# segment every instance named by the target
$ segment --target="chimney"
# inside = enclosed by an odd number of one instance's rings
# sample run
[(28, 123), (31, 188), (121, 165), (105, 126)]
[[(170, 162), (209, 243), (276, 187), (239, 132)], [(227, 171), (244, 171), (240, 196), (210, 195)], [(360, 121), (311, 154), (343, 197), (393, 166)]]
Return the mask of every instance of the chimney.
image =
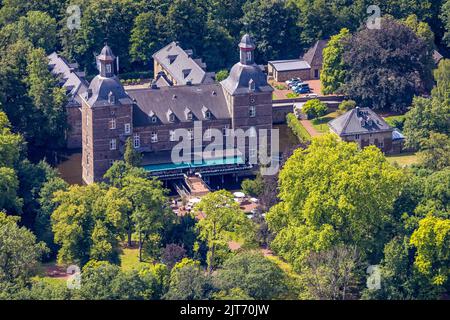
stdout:
[(357, 117), (360, 117), (360, 108), (357, 106), (355, 109)]

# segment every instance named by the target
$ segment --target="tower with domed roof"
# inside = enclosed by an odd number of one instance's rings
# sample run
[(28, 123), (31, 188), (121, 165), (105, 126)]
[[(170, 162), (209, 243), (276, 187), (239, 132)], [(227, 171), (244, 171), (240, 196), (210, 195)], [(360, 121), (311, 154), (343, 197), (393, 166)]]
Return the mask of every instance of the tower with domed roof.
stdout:
[(106, 44), (100, 54), (96, 57), (98, 70), (99, 74), (92, 80), (87, 91), (82, 97), (82, 161), (83, 179), (87, 184), (99, 181), (110, 167), (114, 161), (122, 159), (122, 155), (126, 139), (131, 136), (133, 131), (132, 118), (133, 102), (126, 92), (123, 86), (115, 73), (116, 58), (111, 48)]
[[(240, 61), (233, 66), (231, 70), (228, 78), (221, 82), (226, 97), (227, 103), (232, 120), (232, 128), (239, 129), (247, 130), (253, 127), (258, 134), (260, 129), (272, 130), (272, 98), (273, 88), (268, 84), (266, 75), (256, 63), (254, 55), (256, 47), (254, 40), (249, 34), (245, 34), (242, 38), (238, 46), (240, 51)], [(246, 150), (246, 155), (255, 151)]]

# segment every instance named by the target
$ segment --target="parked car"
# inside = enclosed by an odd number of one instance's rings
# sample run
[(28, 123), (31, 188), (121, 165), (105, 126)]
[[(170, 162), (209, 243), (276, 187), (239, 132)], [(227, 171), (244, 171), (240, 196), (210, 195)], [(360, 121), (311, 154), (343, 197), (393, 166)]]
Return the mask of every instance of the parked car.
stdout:
[(292, 89), (295, 93), (300, 94), (310, 93), (311, 91), (308, 84), (306, 83), (302, 83), (297, 85), (293, 87), (292, 88)]
[(287, 86), (288, 85), (290, 87), (295, 83), (302, 83), (302, 80), (301, 79), (297, 77), (298, 78), (293, 78), (289, 80), (288, 80), (285, 82)]
[(319, 97), (318, 94), (312, 93), (308, 94), (305, 96), (308, 98), (314, 99)]

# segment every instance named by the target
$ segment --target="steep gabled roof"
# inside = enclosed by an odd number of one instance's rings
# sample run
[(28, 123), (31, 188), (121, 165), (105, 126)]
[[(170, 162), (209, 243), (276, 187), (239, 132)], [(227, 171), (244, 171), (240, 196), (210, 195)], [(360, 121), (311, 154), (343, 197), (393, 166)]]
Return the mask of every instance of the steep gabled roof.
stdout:
[(322, 64), (323, 62), (323, 49), (327, 46), (328, 42), (328, 40), (320, 40), (315, 43), (313, 47), (312, 47), (304, 54), (302, 59), (312, 66), (314, 64)]
[(341, 136), (360, 134), (393, 131), (393, 128), (388, 125), (382, 118), (369, 108), (356, 108), (349, 111), (343, 115), (333, 120), (328, 124), (332, 131)]
[(190, 83), (194, 84), (211, 83), (214, 81), (210, 73), (206, 72), (206, 65), (199, 59), (193, 59), (193, 54), (192, 50), (185, 50), (179, 46), (176, 42), (172, 42), (160, 50), (153, 55), (153, 59), (163, 66), (166, 71), (174, 78), (178, 85), (184, 85)]
[(89, 86), (88, 82), (84, 78), (84, 73), (77, 70), (79, 64), (73, 63), (69, 63), (66, 59), (54, 52), (48, 56), (49, 62), (49, 68), (51, 72), (55, 77), (59, 77), (61, 87), (66, 88), (69, 101), (69, 105), (77, 106), (81, 105), (81, 100), (80, 95), (84, 94), (87, 90)]

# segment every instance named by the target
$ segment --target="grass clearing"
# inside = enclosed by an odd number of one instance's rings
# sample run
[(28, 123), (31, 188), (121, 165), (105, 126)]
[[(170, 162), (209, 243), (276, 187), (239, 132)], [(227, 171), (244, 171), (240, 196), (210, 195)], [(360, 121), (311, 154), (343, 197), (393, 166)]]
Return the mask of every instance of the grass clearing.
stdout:
[(339, 116), (338, 112), (336, 111), (334, 112), (332, 112), (322, 117), (315, 119), (311, 120), (311, 122), (313, 126), (318, 132), (323, 133), (328, 133), (329, 131), (328, 123)]
[(140, 268), (139, 267), (150, 263), (146, 262), (139, 262), (139, 256), (138, 258), (139, 250), (136, 248), (124, 248), (121, 257), (120, 255), (121, 261), (121, 269), (124, 271), (130, 271), (136, 269)]
[(419, 160), (417, 154), (415, 153), (404, 153), (406, 154), (392, 155), (386, 156), (387, 160), (392, 164), (396, 163), (400, 166), (402, 167), (406, 167), (410, 166), (414, 164), (418, 164)]

